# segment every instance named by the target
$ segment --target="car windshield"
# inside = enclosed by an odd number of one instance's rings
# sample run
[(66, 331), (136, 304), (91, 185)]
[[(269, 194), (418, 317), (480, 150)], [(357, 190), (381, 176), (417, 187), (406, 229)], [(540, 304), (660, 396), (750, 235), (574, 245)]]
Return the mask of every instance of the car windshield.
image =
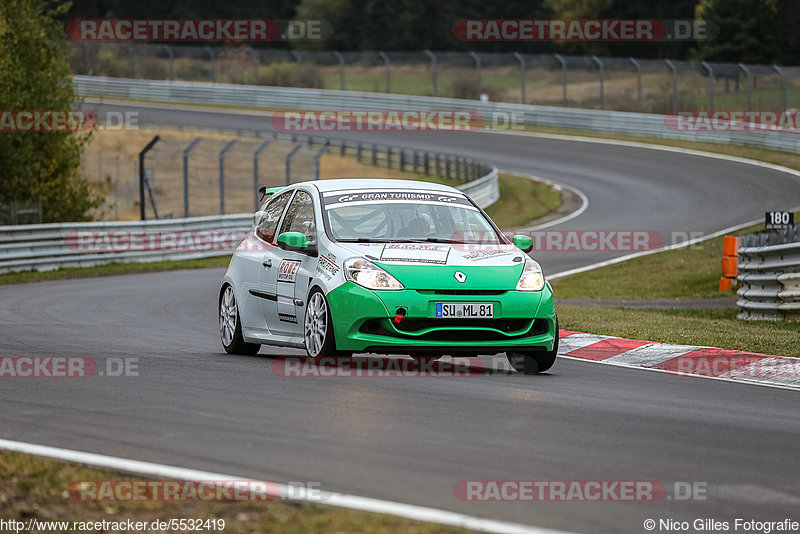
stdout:
[(324, 216), (333, 238), (338, 241), (349, 242), (421, 242), (461, 243), (478, 243), (497, 244), (503, 242), (487, 218), (462, 194), (436, 191), (404, 190), (359, 190), (324, 193)]

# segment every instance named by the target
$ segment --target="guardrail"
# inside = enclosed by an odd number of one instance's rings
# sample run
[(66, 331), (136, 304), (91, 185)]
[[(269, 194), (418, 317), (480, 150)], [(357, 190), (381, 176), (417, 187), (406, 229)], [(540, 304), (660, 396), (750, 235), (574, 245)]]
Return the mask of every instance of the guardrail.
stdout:
[(442, 111), (463, 110), (480, 112), (487, 124), (491, 124), (495, 113), (502, 114), (504, 122), (510, 115), (520, 124), (639, 135), (688, 140), (747, 145), (800, 153), (800, 134), (788, 131), (750, 129), (745, 131), (677, 131), (668, 127), (668, 118), (674, 123), (674, 117), (656, 114), (566, 108), (447, 98), (332, 90), (272, 87), (193, 82), (177, 82), (84, 76), (74, 76), (75, 91), (82, 96), (121, 98), (172, 103), (248, 106), (271, 109), (338, 110), (438, 110)]
[(737, 306), (742, 310), (738, 317), (742, 319), (791, 320), (800, 320), (800, 224), (793, 227), (779, 231), (770, 230), (742, 236), (742, 246), (738, 249), (739, 261), (739, 274), (737, 278), (743, 285), (737, 292), (738, 297)]
[[(250, 228), (253, 214), (243, 214), (129, 222), (98, 222), (0, 226), (0, 273), (32, 270), (43, 271), (66, 267), (86, 267), (111, 263), (146, 262), (203, 258), (231, 254)], [(459, 187), (481, 206), (487, 206), (496, 200), (498, 195), (498, 169), (491, 169), (487, 175)]]

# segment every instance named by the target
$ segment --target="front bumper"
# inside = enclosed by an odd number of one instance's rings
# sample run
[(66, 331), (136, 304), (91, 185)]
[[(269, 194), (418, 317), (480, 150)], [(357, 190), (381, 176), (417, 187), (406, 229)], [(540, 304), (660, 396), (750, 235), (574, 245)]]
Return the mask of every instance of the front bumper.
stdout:
[[(556, 337), (556, 318), (553, 295), (548, 284), (539, 292), (497, 291), (473, 292), (469, 294), (438, 293), (432, 290), (372, 291), (349, 281), (328, 293), (337, 349), (342, 351), (410, 354), (419, 352), (445, 354), (491, 354), (510, 351), (551, 351)], [(435, 302), (494, 302), (494, 319), (435, 319)], [(392, 322), (399, 308), (405, 309), (406, 313), (399, 325)]]

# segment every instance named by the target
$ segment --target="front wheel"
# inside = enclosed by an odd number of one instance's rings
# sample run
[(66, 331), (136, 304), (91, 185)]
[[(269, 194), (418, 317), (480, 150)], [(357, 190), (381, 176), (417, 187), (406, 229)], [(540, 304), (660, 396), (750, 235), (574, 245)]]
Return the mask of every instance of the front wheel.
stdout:
[(559, 341), (558, 333), (559, 331), (558, 321), (556, 319), (555, 332), (555, 338), (552, 351), (522, 352), (506, 352), (509, 363), (515, 371), (523, 373), (527, 375), (542, 373), (550, 369), (555, 363), (557, 356)]
[(243, 338), (241, 328), (241, 323), (235, 298), (234, 292), (231, 285), (227, 285), (219, 301), (219, 312), (220, 336), (223, 347), (227, 353), (232, 354), (249, 355), (253, 355), (259, 352), (260, 348), (260, 344), (246, 343)]
[(309, 356), (314, 358), (337, 355), (335, 348), (334, 336), (330, 312), (327, 302), (323, 293), (317, 289), (311, 294), (305, 311), (303, 331), (305, 347)]

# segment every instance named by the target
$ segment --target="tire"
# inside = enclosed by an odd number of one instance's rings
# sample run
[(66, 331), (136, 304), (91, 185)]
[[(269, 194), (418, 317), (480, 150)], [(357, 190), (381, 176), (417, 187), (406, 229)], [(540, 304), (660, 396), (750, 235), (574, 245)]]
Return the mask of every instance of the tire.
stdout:
[(254, 355), (258, 353), (261, 346), (260, 344), (246, 343), (243, 339), (241, 328), (241, 323), (233, 289), (231, 285), (226, 285), (219, 299), (220, 340), (227, 354)]
[(309, 296), (304, 316), (303, 327), (303, 334), (306, 351), (311, 358), (338, 356), (342, 355), (336, 348), (329, 306), (325, 297), (321, 290), (315, 288)]
[(558, 321), (556, 319), (555, 332), (555, 339), (552, 351), (512, 352), (506, 353), (509, 363), (515, 371), (529, 375), (541, 373), (550, 369), (555, 363), (557, 356), (559, 341), (558, 333), (559, 331)]

